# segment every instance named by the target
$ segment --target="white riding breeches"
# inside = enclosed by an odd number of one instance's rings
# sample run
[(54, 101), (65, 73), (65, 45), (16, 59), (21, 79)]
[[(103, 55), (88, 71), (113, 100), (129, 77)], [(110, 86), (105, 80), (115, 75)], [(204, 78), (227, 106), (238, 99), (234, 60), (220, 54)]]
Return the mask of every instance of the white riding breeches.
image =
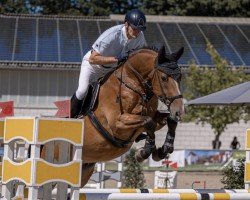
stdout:
[(88, 90), (89, 84), (94, 82), (98, 80), (98, 79), (102, 77), (112, 69), (106, 69), (103, 67), (99, 65), (91, 65), (88, 60), (89, 59), (83, 58), (82, 64), (81, 65), (81, 69), (80, 73), (79, 80), (78, 88), (76, 92), (76, 96), (79, 100), (83, 100), (84, 99), (86, 95)]

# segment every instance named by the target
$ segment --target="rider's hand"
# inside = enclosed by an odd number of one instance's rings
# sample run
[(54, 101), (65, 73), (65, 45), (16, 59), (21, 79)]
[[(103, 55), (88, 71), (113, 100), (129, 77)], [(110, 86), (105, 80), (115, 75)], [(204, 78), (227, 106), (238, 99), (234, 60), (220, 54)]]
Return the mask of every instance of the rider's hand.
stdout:
[(120, 55), (117, 57), (116, 57), (118, 65), (119, 65), (127, 60), (128, 56)]

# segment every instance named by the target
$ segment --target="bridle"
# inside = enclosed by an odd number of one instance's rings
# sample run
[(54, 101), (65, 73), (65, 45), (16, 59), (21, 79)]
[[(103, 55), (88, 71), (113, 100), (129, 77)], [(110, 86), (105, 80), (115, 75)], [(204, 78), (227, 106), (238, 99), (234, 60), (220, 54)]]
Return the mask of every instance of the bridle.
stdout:
[[(170, 111), (170, 107), (174, 100), (184, 97), (181, 94), (179, 95), (168, 97), (164, 92), (163, 86), (158, 73), (160, 71), (169, 76), (173, 77), (176, 81), (180, 78), (181, 74), (180, 68), (179, 67), (176, 62), (174, 63), (172, 62), (159, 65), (157, 59), (156, 60), (156, 67), (151, 71), (146, 79), (144, 79), (140, 73), (134, 68), (129, 60), (126, 61), (126, 62), (133, 73), (138, 80), (143, 89), (143, 91), (141, 91), (135, 88), (127, 83), (123, 81), (122, 75), (122, 71), (119, 77), (115, 72), (116, 79), (117, 78), (120, 82), (120, 87), (122, 83), (124, 85), (131, 90), (136, 93), (141, 97), (143, 102), (143, 106), (146, 106), (147, 102), (155, 95), (160, 101), (167, 105), (169, 113)], [(151, 78), (151, 81), (156, 74), (160, 87), (161, 91), (161, 95), (156, 95), (153, 91), (152, 83), (150, 80)], [(121, 99), (120, 101), (121, 113), (122, 111), (123, 113), (121, 103)]]
[[(169, 62), (160, 64), (158, 63), (158, 59), (155, 60), (155, 64), (156, 68), (149, 74), (149, 77), (153, 78), (156, 73), (157, 77), (161, 90), (161, 95), (159, 96), (157, 96), (159, 100), (166, 104), (168, 108), (169, 112), (170, 110), (170, 106), (174, 100), (181, 98), (183, 98), (182, 94), (170, 97), (165, 95), (162, 82), (160, 80), (159, 73), (158, 73), (159, 71), (163, 73), (168, 76), (170, 76), (177, 82), (179, 82), (181, 79), (181, 70), (176, 61)], [(152, 72), (152, 76), (151, 74)]]

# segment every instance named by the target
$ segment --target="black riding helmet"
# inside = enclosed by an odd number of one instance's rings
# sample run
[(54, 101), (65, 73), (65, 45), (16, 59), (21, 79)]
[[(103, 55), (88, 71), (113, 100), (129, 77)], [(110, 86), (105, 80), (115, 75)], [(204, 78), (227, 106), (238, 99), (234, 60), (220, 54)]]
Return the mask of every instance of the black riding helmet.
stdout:
[(143, 12), (138, 9), (134, 9), (128, 12), (127, 13), (125, 17), (125, 22), (128, 22), (132, 27), (133, 28), (140, 29), (138, 30), (145, 31), (146, 29), (146, 18)]

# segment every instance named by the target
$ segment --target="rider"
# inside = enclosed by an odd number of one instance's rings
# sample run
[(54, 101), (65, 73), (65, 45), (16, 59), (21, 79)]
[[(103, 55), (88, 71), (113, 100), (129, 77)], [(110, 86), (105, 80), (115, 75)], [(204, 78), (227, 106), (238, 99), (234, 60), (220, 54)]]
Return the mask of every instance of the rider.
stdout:
[(147, 45), (143, 33), (146, 29), (146, 18), (143, 12), (137, 9), (133, 9), (127, 13), (125, 17), (124, 24), (114, 26), (102, 33), (92, 46), (92, 50), (89, 51), (84, 57), (81, 66), (78, 89), (73, 95), (71, 99), (71, 105), (70, 118), (76, 118), (80, 114), (82, 106), (88, 90), (89, 84), (96, 81), (107, 73), (126, 60), (129, 52)]

